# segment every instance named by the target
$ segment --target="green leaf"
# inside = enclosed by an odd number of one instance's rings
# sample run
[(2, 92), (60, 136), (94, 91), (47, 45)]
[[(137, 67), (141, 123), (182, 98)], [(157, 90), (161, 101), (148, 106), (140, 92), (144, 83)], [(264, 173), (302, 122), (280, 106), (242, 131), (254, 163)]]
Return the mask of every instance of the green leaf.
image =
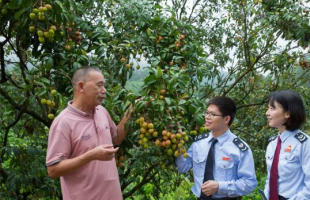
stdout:
[(165, 100), (168, 106), (171, 105), (171, 99), (167, 97), (165, 97)]
[(76, 69), (81, 67), (82, 66), (81, 63), (77, 62), (74, 62), (73, 65), (74, 68)]
[(37, 96), (42, 97), (46, 95), (47, 93), (47, 92), (46, 88), (40, 88), (36, 93)]
[(162, 71), (160, 67), (158, 65), (157, 69), (156, 78), (158, 79), (162, 77)]
[(189, 108), (190, 113), (195, 114), (196, 112), (196, 106), (191, 104), (190, 103)]
[(22, 14), (28, 10), (28, 8), (25, 8), (20, 10), (14, 14), (14, 18), (15, 20), (19, 20), (19, 19)]
[(145, 108), (145, 102), (143, 101), (138, 101), (135, 106), (135, 110), (138, 111), (143, 110), (141, 109)]
[(53, 66), (54, 63), (52, 58), (49, 58), (46, 63), (46, 70), (49, 71), (50, 71)]
[(37, 81), (45, 84), (45, 85), (49, 86), (50, 84), (50, 82), (47, 78), (41, 77), (39, 81)]
[(157, 4), (153, 7), (156, 9), (163, 9), (161, 8), (163, 7), (158, 4)]
[(11, 0), (9, 6), (10, 9), (15, 9), (19, 8), (20, 4), (21, 6), (22, 0)]
[(179, 101), (179, 105), (182, 105), (186, 103), (187, 101), (183, 99), (182, 99)]
[(144, 79), (144, 83), (147, 85), (150, 85), (156, 82), (157, 81), (154, 75), (152, 75), (148, 76), (148, 77)]
[(71, 8), (73, 8), (74, 11), (77, 11), (77, 6), (75, 2), (76, 1), (70, 0), (68, 0), (70, 4)]
[(96, 54), (99, 55), (103, 55), (105, 50), (105, 47), (103, 46), (101, 46), (95, 50)]
[(203, 116), (199, 115), (196, 115), (195, 120), (196, 118), (196, 120), (199, 125), (203, 125), (204, 124), (204, 120), (205, 120)]

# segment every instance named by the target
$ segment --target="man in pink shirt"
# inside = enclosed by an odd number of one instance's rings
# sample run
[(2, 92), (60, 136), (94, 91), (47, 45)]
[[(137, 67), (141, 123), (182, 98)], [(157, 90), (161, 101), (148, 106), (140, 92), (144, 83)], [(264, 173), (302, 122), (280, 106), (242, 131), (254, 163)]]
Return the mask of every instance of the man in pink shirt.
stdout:
[(127, 133), (124, 125), (130, 117), (131, 111), (125, 114), (118, 126), (115, 125), (106, 109), (101, 105), (106, 93), (105, 84), (105, 80), (100, 70), (93, 67), (82, 67), (76, 71), (72, 79), (72, 84), (74, 92), (74, 99), (68, 103), (67, 108), (62, 111), (54, 120), (50, 129), (49, 136), (46, 163), (48, 169), (48, 173), (51, 178), (55, 178), (60, 177), (61, 181), (62, 196), (64, 200), (122, 200), (122, 194), (116, 165), (114, 155), (118, 150), (118, 148), (113, 148), (113, 144), (120, 145)]

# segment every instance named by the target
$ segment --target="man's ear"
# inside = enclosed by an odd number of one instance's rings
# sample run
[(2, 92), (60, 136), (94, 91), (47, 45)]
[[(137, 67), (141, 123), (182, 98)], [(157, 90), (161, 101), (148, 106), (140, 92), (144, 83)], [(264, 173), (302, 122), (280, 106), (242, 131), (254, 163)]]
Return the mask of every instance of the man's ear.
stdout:
[(225, 124), (227, 124), (228, 125), (231, 119), (232, 118), (228, 115), (224, 117), (225, 119)]
[(83, 86), (83, 82), (79, 81), (81, 82), (78, 82), (78, 91), (80, 92), (84, 92)]

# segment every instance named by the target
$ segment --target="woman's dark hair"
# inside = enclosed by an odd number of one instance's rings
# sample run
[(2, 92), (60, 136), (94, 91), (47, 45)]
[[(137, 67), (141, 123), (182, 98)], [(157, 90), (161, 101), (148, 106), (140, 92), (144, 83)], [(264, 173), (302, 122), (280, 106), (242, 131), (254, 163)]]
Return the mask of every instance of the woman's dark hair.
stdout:
[(236, 107), (235, 102), (231, 99), (227, 97), (223, 96), (217, 96), (210, 100), (209, 100), (207, 104), (210, 105), (212, 104), (213, 105), (217, 106), (219, 110), (224, 117), (226, 116), (230, 116), (229, 126), (231, 125), (235, 117), (236, 113)]
[(287, 121), (287, 122), (283, 124), (286, 128), (287, 130), (292, 131), (300, 128), (302, 124), (306, 121), (306, 114), (304, 105), (302, 99), (299, 94), (293, 91), (287, 90), (282, 90), (280, 91), (276, 91), (270, 94), (268, 98), (269, 104), (274, 107), (275, 102), (276, 102), (282, 106), (285, 112), (289, 112), (290, 116)]

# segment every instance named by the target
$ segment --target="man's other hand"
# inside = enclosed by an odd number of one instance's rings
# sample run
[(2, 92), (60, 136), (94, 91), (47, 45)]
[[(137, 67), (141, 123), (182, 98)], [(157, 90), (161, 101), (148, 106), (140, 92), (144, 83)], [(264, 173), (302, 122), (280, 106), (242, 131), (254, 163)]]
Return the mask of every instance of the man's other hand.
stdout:
[(94, 160), (108, 161), (113, 159), (115, 155), (115, 153), (119, 150), (118, 146), (117, 148), (114, 148), (112, 144), (108, 144), (106, 145), (102, 145), (95, 147), (92, 151), (91, 149), (93, 156)]
[(207, 182), (203, 183), (202, 188), (202, 192), (208, 196), (210, 196), (216, 193), (217, 193), (219, 186), (218, 182), (213, 180), (208, 180), (210, 181), (205, 181)]

